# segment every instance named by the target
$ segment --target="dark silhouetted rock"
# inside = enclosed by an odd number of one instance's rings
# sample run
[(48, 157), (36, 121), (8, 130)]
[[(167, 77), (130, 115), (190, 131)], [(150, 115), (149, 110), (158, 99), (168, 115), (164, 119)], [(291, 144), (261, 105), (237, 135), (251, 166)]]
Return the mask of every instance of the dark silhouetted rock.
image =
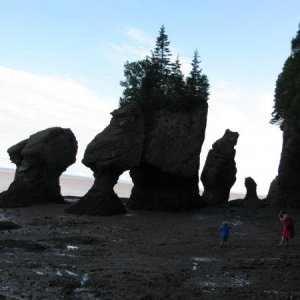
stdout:
[(258, 199), (257, 192), (257, 185), (253, 178), (249, 177), (248, 176), (245, 180), (246, 194), (245, 199), (249, 199), (254, 198)]
[(246, 178), (245, 179), (246, 194), (245, 198), (241, 201), (241, 207), (248, 208), (260, 208), (263, 206), (263, 202), (258, 198), (257, 193), (257, 185), (253, 178), (249, 177), (248, 177)]
[(71, 130), (57, 127), (53, 127), (36, 133), (31, 135), (29, 139), (22, 141), (8, 149), (8, 151), (11, 161), (17, 165), (14, 180), (7, 190), (0, 194), (0, 207), (19, 207), (26, 206), (38, 203), (48, 202), (63, 203), (64, 200), (60, 192), (59, 177), (68, 167), (75, 162), (77, 150), (77, 142), (75, 137)]
[(266, 201), (263, 201), (258, 198), (256, 189), (257, 185), (253, 178), (249, 177), (248, 176), (245, 180), (246, 193), (245, 198), (241, 199), (237, 199), (233, 200), (228, 203), (230, 207), (234, 206), (239, 207), (253, 209), (260, 208), (266, 206)]
[(282, 127), (283, 131), (283, 143), (279, 167), (278, 172), (278, 178), (277, 182), (278, 186), (278, 194), (277, 199), (274, 197), (276, 189), (275, 184), (272, 188), (272, 199), (271, 204), (277, 206), (296, 207), (300, 207), (300, 142), (300, 129), (288, 125), (287, 120)]
[(269, 189), (267, 196), (265, 200), (272, 206), (280, 206), (279, 197), (279, 191), (278, 176), (276, 176), (271, 183)]
[(68, 208), (67, 212), (76, 214), (105, 215), (119, 214), (126, 213), (125, 208), (113, 189), (118, 180), (119, 176), (126, 170), (133, 168), (140, 164), (143, 149), (144, 135), (144, 117), (139, 106), (135, 104), (129, 104), (111, 112), (112, 116), (110, 124), (101, 133), (97, 135), (87, 147), (82, 162), (94, 172), (95, 181), (92, 187), (85, 196), (80, 199), (78, 203)]
[(136, 209), (179, 210), (197, 207), (201, 206), (198, 183), (199, 157), (205, 133), (207, 110), (207, 104), (188, 112), (170, 112), (166, 110), (148, 111), (145, 115), (138, 104), (127, 104), (116, 110), (112, 114), (110, 125), (89, 144), (86, 150), (83, 163), (94, 171), (95, 181), (93, 186), (83, 198), (75, 205), (68, 208), (67, 212), (78, 214), (91, 214), (106, 215), (125, 212), (123, 205), (114, 192), (113, 187), (117, 182), (118, 178), (125, 170), (129, 170), (134, 184), (130, 198), (127, 203), (128, 207)]
[(212, 149), (209, 151), (201, 176), (201, 180), (204, 187), (204, 191), (202, 197), (203, 201), (208, 205), (224, 204), (228, 202), (231, 187), (232, 187), (236, 180), (236, 173), (237, 171), (235, 161), (235, 156), (236, 152), (234, 148), (237, 142), (239, 135), (237, 132), (233, 132), (227, 129), (223, 137), (218, 140), (212, 145)]
[(164, 110), (154, 112), (150, 119), (147, 119), (144, 148), (142, 162), (138, 167), (131, 169), (130, 174), (134, 184), (128, 204), (129, 208), (138, 209), (175, 210), (184, 210), (199, 207), (202, 205), (198, 187), (199, 175), (199, 158), (205, 134), (207, 111), (207, 105), (202, 105), (204, 106), (189, 112), (171, 112)]

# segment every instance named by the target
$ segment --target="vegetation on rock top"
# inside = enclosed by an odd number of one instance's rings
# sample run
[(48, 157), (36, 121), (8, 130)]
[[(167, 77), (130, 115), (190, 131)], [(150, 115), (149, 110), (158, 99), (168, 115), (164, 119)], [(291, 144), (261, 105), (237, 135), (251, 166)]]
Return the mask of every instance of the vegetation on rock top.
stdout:
[(295, 128), (300, 128), (300, 60), (300, 23), (299, 28), (295, 38), (292, 39), (291, 46), (291, 53), (285, 62), (282, 72), (279, 75), (276, 83), (274, 109), (272, 115), (271, 123), (281, 125), (287, 122)]
[(178, 57), (174, 62), (171, 61), (172, 55), (169, 46), (170, 42), (163, 26), (159, 30), (159, 35), (156, 40), (156, 46), (149, 56), (142, 60), (131, 62), (126, 61), (124, 73), (125, 80), (121, 82), (121, 86), (124, 87), (123, 94), (119, 102), (120, 106), (129, 103), (140, 103), (144, 109), (167, 109), (171, 111), (178, 111), (187, 110), (198, 107), (207, 102), (209, 95), (209, 84), (207, 76), (203, 74), (200, 65), (199, 54), (197, 50), (194, 52), (194, 56), (191, 64), (192, 69), (189, 75), (185, 79), (181, 69), (181, 65)]

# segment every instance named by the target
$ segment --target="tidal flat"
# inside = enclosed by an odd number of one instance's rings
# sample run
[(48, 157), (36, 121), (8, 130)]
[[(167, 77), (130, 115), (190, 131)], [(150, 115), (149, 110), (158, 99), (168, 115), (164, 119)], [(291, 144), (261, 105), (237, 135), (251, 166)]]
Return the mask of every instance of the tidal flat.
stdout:
[[(299, 273), (300, 261), (299, 248), (300, 244), (299, 231), (300, 210), (294, 210), (290, 212), (295, 221), (296, 236), (286, 248), (278, 246), (281, 233), (281, 225), (277, 217), (278, 210), (271, 208), (249, 210), (238, 208), (205, 208), (200, 210), (184, 212), (169, 212), (129, 210), (127, 214), (107, 217), (70, 215), (63, 211), (69, 205), (55, 204), (48, 204), (30, 207), (0, 210), (1, 221), (15, 223), (21, 227), (2, 228), (0, 238), (0, 295), (5, 299), (243, 299), (300, 299)], [(219, 227), (224, 220), (231, 225), (230, 246), (219, 248)]]

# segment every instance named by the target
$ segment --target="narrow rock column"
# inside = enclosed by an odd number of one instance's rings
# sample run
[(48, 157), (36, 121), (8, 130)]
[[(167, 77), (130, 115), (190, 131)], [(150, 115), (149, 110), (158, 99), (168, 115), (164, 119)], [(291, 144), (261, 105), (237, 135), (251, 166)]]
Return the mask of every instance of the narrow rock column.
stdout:
[(237, 142), (239, 135), (237, 132), (233, 132), (227, 129), (223, 137), (218, 140), (212, 145), (212, 149), (209, 151), (201, 176), (201, 180), (204, 187), (204, 191), (202, 195), (202, 199), (207, 205), (211, 205), (222, 204), (227, 203), (230, 194), (230, 190), (236, 180), (236, 175), (237, 171), (235, 161), (235, 156), (236, 152), (234, 148)]
[(81, 215), (81, 214), (94, 215), (98, 215), (107, 216), (115, 214), (122, 214), (126, 213), (126, 209), (119, 198), (113, 190), (114, 186), (117, 182), (119, 177), (123, 171), (115, 169), (115, 170), (110, 169), (105, 171), (104, 170), (94, 173), (95, 180), (93, 185), (86, 195), (81, 198), (77, 203), (66, 209), (66, 212)]
[(252, 198), (252, 199), (257, 198), (258, 198), (257, 193), (257, 185), (253, 178), (249, 177), (248, 176), (245, 180), (246, 194), (245, 199)]

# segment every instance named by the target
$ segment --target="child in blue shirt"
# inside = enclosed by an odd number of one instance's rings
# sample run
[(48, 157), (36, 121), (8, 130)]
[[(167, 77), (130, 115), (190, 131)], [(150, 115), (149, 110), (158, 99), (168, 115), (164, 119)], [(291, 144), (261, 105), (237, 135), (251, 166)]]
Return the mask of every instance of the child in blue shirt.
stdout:
[(229, 245), (228, 241), (230, 228), (226, 222), (223, 222), (219, 230), (220, 232), (221, 238), (220, 247), (222, 247), (224, 245)]

